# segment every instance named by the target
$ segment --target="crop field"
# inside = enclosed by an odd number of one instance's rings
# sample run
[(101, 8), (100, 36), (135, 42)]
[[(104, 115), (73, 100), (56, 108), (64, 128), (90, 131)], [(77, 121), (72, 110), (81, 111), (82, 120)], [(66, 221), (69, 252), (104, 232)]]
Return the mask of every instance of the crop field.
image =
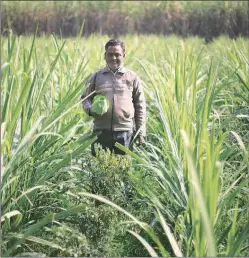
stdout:
[(208, 44), (198, 37), (181, 38), (176, 36), (163, 37), (150, 35), (144, 36), (128, 35), (121, 37), (126, 46), (125, 66), (135, 71), (142, 79), (147, 101), (147, 134), (145, 147), (135, 146), (135, 150), (124, 157), (114, 156), (99, 149), (97, 157), (93, 158), (90, 153), (90, 145), (96, 138), (91, 134), (92, 120), (83, 112), (80, 98), (89, 77), (95, 70), (104, 66), (104, 46), (109, 37), (96, 34), (86, 38), (78, 37), (64, 39), (56, 36), (32, 37), (16, 36), (10, 33), (8, 37), (2, 38), (1, 47), (1, 166), (2, 256), (141, 256), (249, 256), (249, 77), (249, 67), (248, 38), (231, 39), (223, 36)]

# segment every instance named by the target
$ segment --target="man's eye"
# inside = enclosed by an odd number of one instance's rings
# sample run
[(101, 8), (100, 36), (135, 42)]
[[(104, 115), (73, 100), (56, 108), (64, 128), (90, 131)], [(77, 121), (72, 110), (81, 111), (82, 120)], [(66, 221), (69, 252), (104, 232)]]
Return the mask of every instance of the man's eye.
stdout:
[(110, 57), (114, 56), (118, 58), (119, 56), (120, 58), (121, 54), (117, 54), (107, 53), (107, 56)]

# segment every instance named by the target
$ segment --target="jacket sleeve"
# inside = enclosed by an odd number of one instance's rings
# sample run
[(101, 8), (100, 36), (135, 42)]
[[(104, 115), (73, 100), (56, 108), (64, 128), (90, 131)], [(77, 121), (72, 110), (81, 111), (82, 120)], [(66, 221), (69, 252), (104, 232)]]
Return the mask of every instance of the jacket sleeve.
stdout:
[(136, 78), (134, 82), (133, 93), (133, 101), (135, 112), (135, 121), (136, 131), (140, 130), (139, 131), (138, 135), (146, 136), (146, 102), (144, 94), (144, 92), (141, 80), (140, 79), (137, 75)]
[(95, 93), (93, 94), (88, 97), (88, 95), (92, 93), (95, 89), (95, 85), (97, 73), (94, 73), (90, 78), (87, 83), (86, 86), (86, 88), (83, 94), (81, 95), (82, 103), (83, 108), (88, 115), (91, 116), (90, 109), (92, 105), (92, 101), (95, 95), (96, 95)]

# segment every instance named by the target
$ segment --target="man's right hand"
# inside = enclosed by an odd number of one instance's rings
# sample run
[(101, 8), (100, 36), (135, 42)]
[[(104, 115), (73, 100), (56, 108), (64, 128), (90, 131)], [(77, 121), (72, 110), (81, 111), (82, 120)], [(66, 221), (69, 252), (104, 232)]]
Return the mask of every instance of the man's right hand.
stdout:
[(90, 116), (95, 117), (100, 116), (102, 115), (100, 115), (95, 112), (90, 108), (89, 113)]
[(89, 115), (94, 117), (98, 114), (96, 112), (92, 111), (91, 107), (89, 110)]

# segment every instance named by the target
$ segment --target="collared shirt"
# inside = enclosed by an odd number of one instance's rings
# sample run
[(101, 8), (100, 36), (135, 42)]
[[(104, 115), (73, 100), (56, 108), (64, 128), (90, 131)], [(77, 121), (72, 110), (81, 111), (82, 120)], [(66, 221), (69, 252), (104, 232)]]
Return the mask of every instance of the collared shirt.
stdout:
[[(103, 129), (107, 130), (116, 131), (139, 130), (139, 135), (145, 135), (146, 104), (145, 101), (144, 93), (141, 81), (136, 73), (122, 66), (118, 70), (114, 72), (107, 67), (101, 69), (92, 75), (89, 81), (86, 89), (82, 97), (84, 110), (90, 115), (90, 110), (94, 96), (98, 94), (104, 95), (110, 102), (110, 107), (106, 113), (101, 116), (99, 115), (94, 116), (94, 130), (99, 130)], [(86, 97), (94, 91), (97, 91), (89, 97)]]

